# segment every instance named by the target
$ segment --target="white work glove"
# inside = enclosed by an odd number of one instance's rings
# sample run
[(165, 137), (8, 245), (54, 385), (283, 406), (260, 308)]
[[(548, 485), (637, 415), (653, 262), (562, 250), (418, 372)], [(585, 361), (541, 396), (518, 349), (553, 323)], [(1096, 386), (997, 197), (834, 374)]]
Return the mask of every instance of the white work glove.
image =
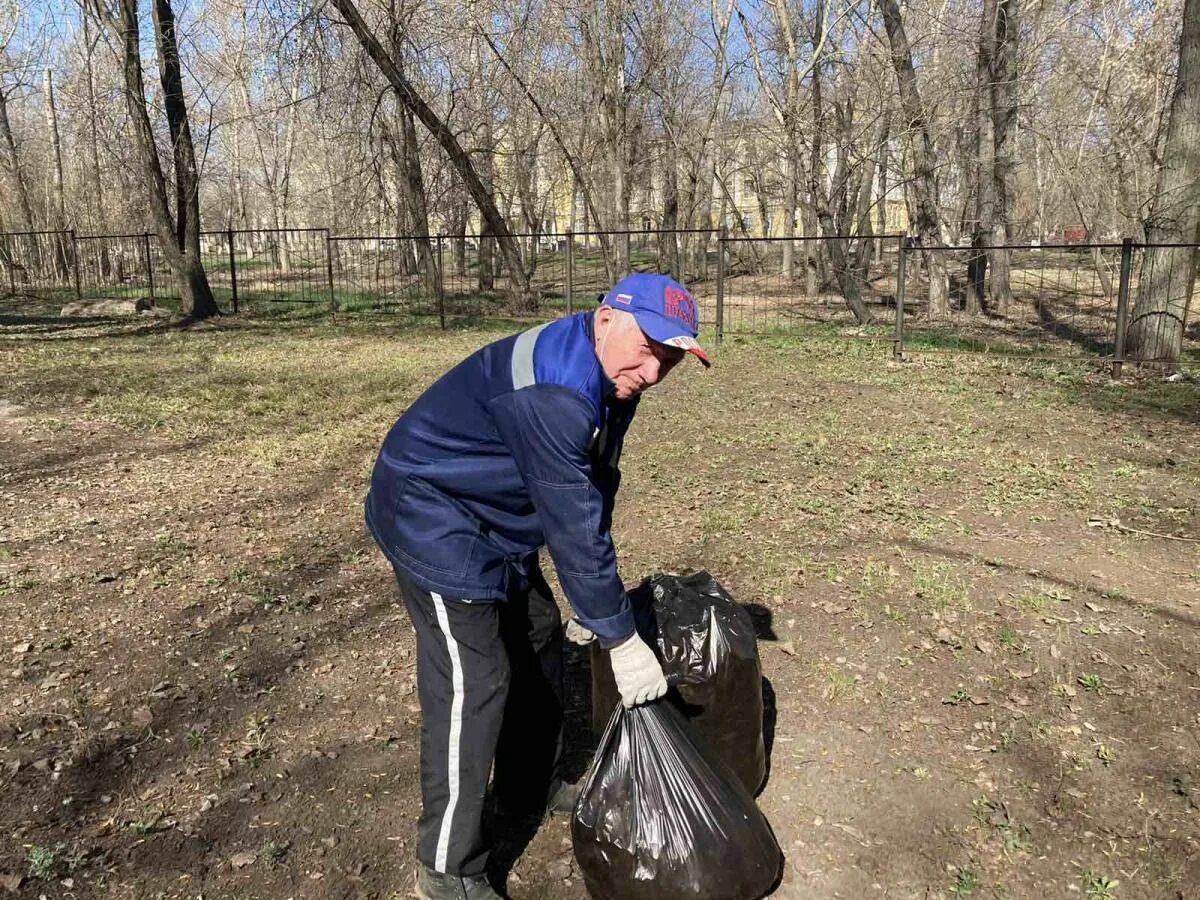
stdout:
[(566, 625), (565, 634), (566, 639), (575, 644), (582, 646), (588, 645), (596, 640), (595, 634), (590, 630), (578, 622), (576, 618), (571, 618)]
[(629, 708), (657, 699), (665, 694), (668, 686), (661, 665), (650, 648), (636, 632), (632, 637), (610, 650), (611, 663), (617, 686), (625, 707)]

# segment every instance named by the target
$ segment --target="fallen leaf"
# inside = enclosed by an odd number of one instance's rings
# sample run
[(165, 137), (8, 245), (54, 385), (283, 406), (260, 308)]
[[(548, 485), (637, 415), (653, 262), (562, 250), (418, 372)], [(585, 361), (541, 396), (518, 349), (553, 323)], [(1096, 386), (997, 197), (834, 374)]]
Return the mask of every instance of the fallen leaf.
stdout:
[(114, 832), (118, 826), (116, 817), (110, 817), (92, 827), (91, 834), (95, 837), (104, 837)]
[(980, 640), (976, 642), (976, 649), (983, 654), (990, 654), (993, 649), (993, 644), (985, 640)]
[(1085, 607), (1089, 610), (1093, 612), (1101, 613), (1106, 611), (1107, 609), (1089, 601), (1085, 603)]
[(31, 642), (25, 641), (12, 646), (12, 654), (19, 655), (29, 652), (32, 646)]
[(1050, 656), (1055, 659), (1059, 659), (1062, 655), (1056, 645), (1052, 643), (1049, 648)]
[(133, 712), (131, 719), (134, 724), (140, 727), (148, 727), (153, 721), (154, 717), (151, 708), (147, 705), (137, 707)]
[(256, 857), (255, 853), (247, 851), (243, 851), (234, 855), (230, 860), (231, 866), (236, 869), (241, 869), (253, 863)]
[(796, 650), (793, 642), (789, 640), (780, 643), (778, 647), (780, 651), (790, 656), (796, 656)]
[(0, 873), (0, 885), (9, 892), (14, 893), (18, 893), (24, 878), (21, 874)]

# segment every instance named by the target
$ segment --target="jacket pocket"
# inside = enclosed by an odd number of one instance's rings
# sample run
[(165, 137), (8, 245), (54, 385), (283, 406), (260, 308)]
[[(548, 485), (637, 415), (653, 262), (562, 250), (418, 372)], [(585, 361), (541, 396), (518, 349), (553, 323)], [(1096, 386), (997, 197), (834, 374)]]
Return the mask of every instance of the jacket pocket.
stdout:
[[(566, 484), (550, 484), (538, 480), (539, 511), (546, 539), (556, 566), (565, 574), (594, 578), (600, 570), (596, 556), (596, 530), (598, 525), (589, 494), (594, 488), (588, 483)], [(554, 511), (548, 515), (546, 507)]]
[(449, 575), (460, 577), (469, 573), (479, 535), (479, 528), (473, 517), (456, 502), (421, 479), (410, 476), (397, 497), (395, 515), (401, 539), (395, 549), (398, 554), (418, 565)]

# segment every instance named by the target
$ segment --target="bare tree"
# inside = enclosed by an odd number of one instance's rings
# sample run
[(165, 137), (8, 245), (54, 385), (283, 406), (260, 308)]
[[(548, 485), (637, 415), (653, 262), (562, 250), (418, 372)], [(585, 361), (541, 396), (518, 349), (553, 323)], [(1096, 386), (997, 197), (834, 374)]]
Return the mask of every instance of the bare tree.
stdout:
[[(52, 71), (48, 66), (43, 73), (44, 96), (46, 105), (46, 129), (49, 136), (50, 150), (51, 196), (48, 223), (53, 231), (61, 231), (67, 227), (67, 213), (65, 199), (61, 142)], [(54, 237), (53, 259), (55, 274), (59, 281), (66, 281), (70, 264), (70, 246), (65, 236), (61, 234)]]
[(145, 93), (141, 55), (138, 0), (121, 0), (115, 12), (108, 7), (107, 0), (89, 0), (91, 10), (121, 48), (126, 103), (148, 193), (152, 218), (164, 255), (179, 284), (183, 314), (198, 319), (219, 314), (202, 261), (200, 246), (200, 215), (199, 178), (186, 99), (184, 95), (175, 15), (170, 0), (154, 0), (152, 11), (162, 97), (172, 147), (174, 210), (168, 197), (168, 181), (158, 150)]
[(1017, 78), (1018, 16), (1018, 0), (997, 0), (991, 61), (990, 100), (992, 123), (992, 225), (991, 277), (989, 283), (989, 300), (993, 308), (1002, 314), (1006, 314), (1012, 299), (1010, 279), (1011, 251), (1005, 247), (1012, 239), (1012, 222), (1014, 206), (1015, 167), (1014, 158), (1019, 95)]
[(360, 14), (353, 0), (333, 0), (334, 5), (344, 17), (348, 26), (396, 93), (437, 140), (472, 196), (488, 229), (498, 242), (514, 291), (523, 303), (529, 296), (529, 285), (520, 262), (520, 255), (507, 224), (496, 206), (493, 195), (460, 145), (454, 133), (420, 95), (409, 81), (403, 76)]
[(948, 314), (948, 280), (943, 262), (937, 251), (928, 249), (942, 244), (937, 198), (936, 165), (928, 120), (917, 82), (910, 46), (897, 0), (880, 0), (880, 6), (889, 40), (892, 64), (896, 74), (901, 110), (904, 117), (913, 173), (910, 188), (914, 197), (914, 223), (923, 251), (923, 257), (928, 278), (928, 316), (943, 317)]
[(1197, 255), (1196, 243), (1200, 240), (1200, 0), (1186, 0), (1179, 49), (1179, 64), (1175, 91), (1171, 102), (1166, 144), (1151, 213), (1146, 223), (1147, 246), (1143, 260), (1138, 295), (1129, 323), (1128, 352), (1134, 358), (1175, 363), (1179, 358), (1196, 275)]

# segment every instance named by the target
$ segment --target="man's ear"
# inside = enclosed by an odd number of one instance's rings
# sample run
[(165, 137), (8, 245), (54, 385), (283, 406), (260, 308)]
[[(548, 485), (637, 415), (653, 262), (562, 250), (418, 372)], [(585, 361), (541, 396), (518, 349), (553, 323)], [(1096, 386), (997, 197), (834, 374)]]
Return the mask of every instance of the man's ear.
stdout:
[(609, 306), (601, 305), (597, 310), (595, 314), (595, 320), (597, 325), (608, 325), (614, 317), (616, 312), (613, 308)]

